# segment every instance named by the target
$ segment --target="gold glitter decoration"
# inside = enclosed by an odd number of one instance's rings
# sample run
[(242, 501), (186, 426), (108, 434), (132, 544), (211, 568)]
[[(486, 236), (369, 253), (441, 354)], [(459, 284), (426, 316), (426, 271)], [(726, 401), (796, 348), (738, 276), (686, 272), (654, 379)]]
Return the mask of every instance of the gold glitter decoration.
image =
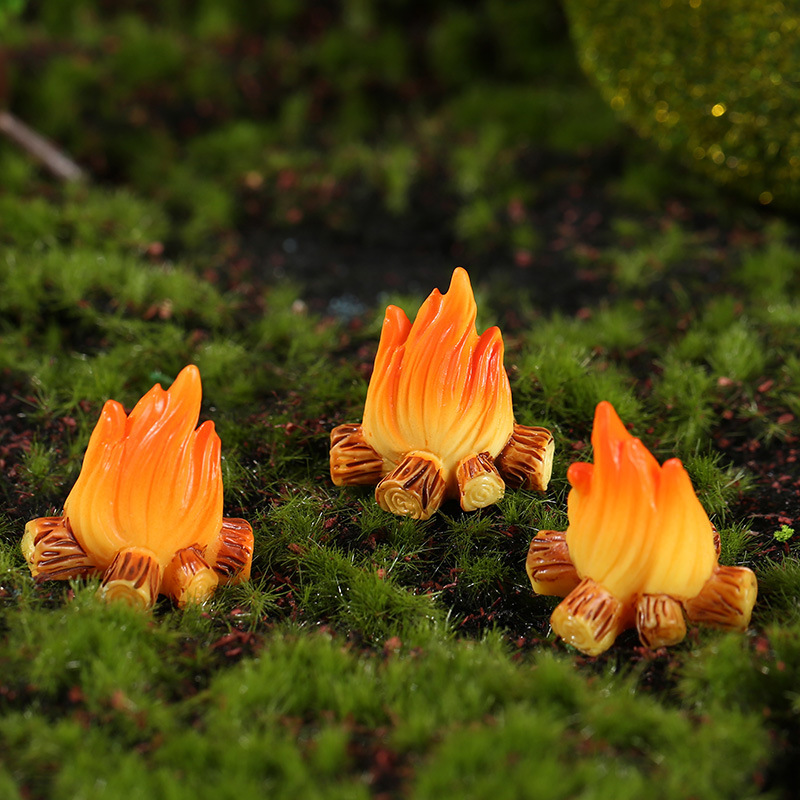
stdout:
[(746, 0), (649, 0), (633, 4), (619, 0), (565, 0), (572, 35), (585, 71), (596, 80), (612, 108), (643, 137), (652, 138), (658, 146), (724, 185), (728, 185), (758, 202), (796, 208), (800, 205), (800, 87), (800, 66), (797, 58), (800, 5), (765, 0), (762, 4)]

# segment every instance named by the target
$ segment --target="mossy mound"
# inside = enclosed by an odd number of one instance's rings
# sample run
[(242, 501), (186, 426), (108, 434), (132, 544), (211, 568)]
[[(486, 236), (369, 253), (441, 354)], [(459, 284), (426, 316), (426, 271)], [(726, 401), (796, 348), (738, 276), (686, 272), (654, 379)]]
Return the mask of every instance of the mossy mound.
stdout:
[(800, 10), (795, 3), (768, 2), (756, 3), (743, 0), (652, 0), (631, 5), (623, 0), (565, 0), (572, 31), (584, 69), (595, 78), (612, 107), (643, 136), (654, 139), (660, 147), (690, 161), (716, 181), (731, 186), (764, 204), (775, 202), (786, 208), (800, 208), (800, 79), (796, 70), (800, 29)]

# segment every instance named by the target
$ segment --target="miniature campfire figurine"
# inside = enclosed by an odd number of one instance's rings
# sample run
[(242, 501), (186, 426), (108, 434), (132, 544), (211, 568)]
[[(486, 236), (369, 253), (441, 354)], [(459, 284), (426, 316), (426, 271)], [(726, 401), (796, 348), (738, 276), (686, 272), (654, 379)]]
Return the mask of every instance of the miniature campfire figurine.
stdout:
[(750, 569), (718, 565), (719, 540), (714, 528), (696, 496), (688, 476), (679, 459), (672, 458), (660, 466), (641, 441), (628, 432), (608, 401), (597, 405), (592, 436), (595, 463), (573, 463), (567, 472), (572, 488), (568, 497), (569, 526), (567, 532), (541, 531), (532, 541), (525, 566), (535, 592), (565, 597), (550, 617), (554, 632), (587, 655), (596, 655), (608, 649), (622, 631), (635, 625), (642, 643), (651, 648), (675, 644), (684, 638), (686, 631), (684, 616), (691, 621), (737, 631), (747, 628), (757, 593), (756, 577)]
[(380, 507), (390, 512), (418, 519), (428, 519), (448, 497), (459, 498), (463, 510), (470, 511), (495, 503), (504, 495), (505, 485), (540, 490), (546, 489), (552, 469), (553, 437), (547, 429), (515, 424), (510, 387), (503, 365), (503, 341), (498, 327), (492, 327), (479, 336), (475, 330), (476, 306), (467, 271), (459, 268), (454, 271), (450, 287), (445, 296), (435, 289), (421, 307), (412, 326), (403, 310), (391, 305), (387, 309), (361, 424), (340, 425), (331, 432), (330, 470), (334, 485), (377, 485), (375, 495)]
[(196, 429), (201, 403), (201, 384), (198, 368), (187, 365), (166, 392), (157, 383), (126, 416), (122, 406), (114, 400), (107, 401), (89, 441), (80, 476), (65, 501), (63, 516), (34, 519), (27, 524), (21, 546), (35, 580), (62, 579), (102, 573), (101, 593), (108, 599), (120, 598), (133, 605), (152, 606), (160, 592), (170, 596), (180, 605), (207, 600), (218, 584), (249, 579), (253, 546), (253, 530), (247, 521), (222, 517), (223, 490), (220, 463), (221, 442), (210, 420)]

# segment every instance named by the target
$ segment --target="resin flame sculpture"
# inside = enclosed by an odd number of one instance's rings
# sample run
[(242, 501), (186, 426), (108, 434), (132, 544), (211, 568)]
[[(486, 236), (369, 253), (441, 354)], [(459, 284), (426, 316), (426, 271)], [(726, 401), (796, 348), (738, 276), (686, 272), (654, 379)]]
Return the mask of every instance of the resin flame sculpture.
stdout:
[(535, 592), (565, 597), (550, 617), (554, 632), (586, 654), (596, 655), (606, 650), (623, 630), (635, 626), (644, 645), (652, 648), (674, 644), (685, 638), (685, 619), (733, 630), (745, 630), (758, 592), (754, 573), (747, 568), (718, 565), (719, 541), (714, 528), (696, 496), (688, 476), (680, 461), (673, 458), (660, 465), (640, 441), (629, 433), (608, 401), (597, 405), (592, 436), (595, 464), (573, 463), (567, 473), (572, 488), (568, 497), (569, 526), (567, 532), (541, 531), (531, 542), (526, 568)]
[(222, 517), (223, 490), (220, 463), (221, 442), (210, 420), (197, 427), (202, 394), (199, 370), (187, 365), (166, 392), (158, 383), (138, 402), (128, 417), (119, 402), (107, 400), (89, 442), (80, 474), (65, 502), (63, 516), (34, 519), (27, 524), (21, 547), (34, 577), (39, 581), (102, 573), (101, 593), (108, 599), (121, 598), (132, 604), (150, 607), (161, 592), (182, 605), (188, 601), (203, 602), (219, 584), (249, 579), (253, 546), (253, 530), (247, 521)]
[(477, 310), (468, 274), (461, 268), (454, 270), (449, 290), (443, 295), (435, 289), (420, 308), (413, 325), (401, 309), (390, 305), (387, 309), (361, 424), (340, 425), (331, 432), (330, 474), (335, 485), (376, 485), (376, 498), (382, 509), (419, 519), (429, 518), (447, 497), (459, 498), (463, 509), (469, 511), (495, 503), (503, 496), (506, 484), (544, 491), (552, 469), (553, 437), (547, 429), (515, 425), (510, 387), (503, 363), (503, 343), (500, 331), (494, 326), (479, 336), (474, 326)]

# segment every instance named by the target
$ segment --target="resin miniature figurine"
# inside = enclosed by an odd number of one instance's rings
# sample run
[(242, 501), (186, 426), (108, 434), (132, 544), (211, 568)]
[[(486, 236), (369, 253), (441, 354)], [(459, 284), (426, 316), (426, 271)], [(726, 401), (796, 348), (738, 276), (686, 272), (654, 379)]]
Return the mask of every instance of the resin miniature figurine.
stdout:
[(428, 519), (448, 497), (459, 498), (463, 510), (470, 511), (493, 504), (503, 497), (506, 485), (544, 491), (552, 471), (553, 437), (547, 429), (515, 424), (510, 387), (503, 363), (503, 343), (500, 331), (494, 326), (479, 336), (475, 328), (476, 306), (467, 271), (455, 269), (446, 295), (434, 290), (421, 307), (412, 326), (403, 310), (391, 305), (387, 309), (361, 424), (340, 425), (331, 432), (330, 471), (334, 485), (377, 485), (375, 495), (380, 507), (390, 512), (418, 519)]
[(21, 547), (35, 580), (64, 579), (100, 573), (103, 577), (100, 592), (108, 599), (120, 598), (134, 605), (150, 607), (161, 592), (183, 605), (188, 601), (201, 602), (208, 598), (219, 583), (239, 582), (249, 578), (253, 547), (253, 530), (247, 521), (222, 517), (223, 490), (220, 463), (221, 443), (211, 420), (197, 428), (202, 392), (199, 371), (195, 366), (186, 366), (166, 392), (158, 383), (138, 402), (128, 417), (119, 402), (107, 400), (89, 442), (80, 474), (65, 502), (63, 516), (34, 519), (26, 525)]
[(552, 629), (563, 639), (590, 656), (606, 651), (623, 630), (635, 626), (643, 645), (653, 648), (675, 644), (684, 638), (686, 631), (685, 617), (690, 621), (742, 632), (747, 628), (758, 590), (754, 573), (747, 568), (718, 565), (719, 537), (696, 496), (688, 476), (679, 459), (672, 458), (660, 466), (640, 440), (630, 435), (609, 402), (601, 402), (596, 409), (592, 438), (594, 464), (574, 463), (569, 467), (568, 526), (567, 532), (541, 531), (532, 541), (525, 566), (534, 590), (539, 594), (565, 596), (551, 616)]

